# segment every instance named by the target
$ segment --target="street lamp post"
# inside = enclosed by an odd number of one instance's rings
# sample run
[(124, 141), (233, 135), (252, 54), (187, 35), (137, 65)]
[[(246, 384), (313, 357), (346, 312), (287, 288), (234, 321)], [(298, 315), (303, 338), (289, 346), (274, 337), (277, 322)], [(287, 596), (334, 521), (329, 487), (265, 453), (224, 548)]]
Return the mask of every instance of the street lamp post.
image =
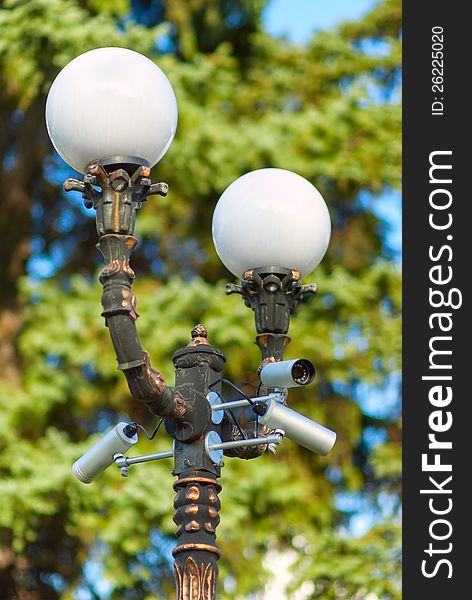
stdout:
[(102, 311), (115, 351), (119, 368), (125, 375), (132, 398), (145, 403), (151, 412), (165, 420), (165, 428), (174, 440), (173, 451), (129, 459), (123, 453), (136, 442), (139, 428), (135, 423), (118, 425), (74, 465), (74, 474), (87, 484), (114, 461), (125, 475), (132, 464), (173, 456), (176, 494), (174, 502), (177, 544), (173, 551), (178, 600), (211, 600), (215, 598), (220, 549), (216, 546), (222, 454), (247, 459), (257, 458), (269, 450), (274, 452), (284, 435), (321, 454), (327, 454), (335, 442), (335, 433), (286, 407), (286, 388), (311, 382), (315, 372), (309, 360), (283, 361), (291, 315), (298, 302), (316, 291), (315, 285), (302, 285), (301, 277), (314, 269), (326, 251), (330, 233), (329, 215), (321, 195), (308, 181), (293, 173), (278, 169), (264, 169), (241, 176), (222, 194), (213, 216), (213, 238), (217, 252), (228, 269), (241, 279), (241, 285), (227, 284), (227, 294), (238, 293), (254, 312), (258, 344), (262, 354), (260, 394), (252, 399), (241, 393), (238, 400), (225, 404), (221, 398), (222, 372), (226, 359), (223, 353), (211, 345), (204, 325), (195, 325), (188, 344), (174, 353), (175, 387), (168, 386), (160, 373), (151, 366), (149, 354), (141, 347), (135, 323), (138, 316), (132, 285), (135, 276), (129, 261), (138, 241), (134, 236), (136, 213), (151, 194), (167, 194), (167, 185), (150, 181), (150, 169), (164, 155), (174, 137), (177, 120), (177, 107), (172, 87), (161, 70), (143, 56), (122, 48), (100, 48), (77, 57), (59, 73), (49, 93), (46, 111), (47, 128), (56, 149), (69, 164), (84, 174), (83, 180), (67, 179), (63, 189), (81, 191), (85, 206), (95, 209), (99, 249), (106, 263), (99, 277), (103, 288)]

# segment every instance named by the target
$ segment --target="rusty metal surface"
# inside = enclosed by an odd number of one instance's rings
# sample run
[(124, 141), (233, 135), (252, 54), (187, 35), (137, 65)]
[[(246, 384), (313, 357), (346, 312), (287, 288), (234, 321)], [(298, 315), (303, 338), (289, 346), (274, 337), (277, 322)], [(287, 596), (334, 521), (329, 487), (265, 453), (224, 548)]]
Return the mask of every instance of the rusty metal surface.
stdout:
[(205, 552), (209, 552), (215, 554), (219, 558), (221, 555), (221, 550), (216, 546), (211, 545), (207, 544), (193, 543), (189, 543), (187, 544), (182, 544), (177, 546), (172, 550), (172, 554), (174, 557), (180, 553), (187, 552), (195, 550)]
[[(87, 167), (83, 181), (75, 179), (68, 179), (64, 184), (64, 191), (70, 191), (74, 190), (81, 192), (86, 208), (95, 208), (97, 231), (100, 236), (112, 233), (131, 235), (134, 231), (137, 211), (142, 207), (148, 196), (157, 195), (166, 196), (169, 186), (163, 182), (153, 184), (149, 178), (150, 172), (149, 166), (143, 165), (137, 165), (132, 162), (122, 164), (112, 161), (108, 164), (92, 163)], [(132, 157), (122, 159), (133, 161)]]
[(177, 545), (172, 552), (175, 560), (174, 569), (178, 600), (214, 600), (216, 596), (216, 589), (218, 572), (217, 561), (220, 555), (220, 550), (216, 545), (216, 529), (220, 519), (218, 513), (220, 502), (218, 496), (221, 486), (217, 481), (215, 476), (201, 476), (198, 471), (189, 475), (183, 474), (174, 484), (176, 495), (174, 502), (175, 513), (173, 519), (177, 526), (176, 534), (178, 539)]
[(183, 564), (175, 563), (174, 570), (177, 588), (177, 600), (214, 600), (216, 597), (216, 584), (218, 571), (212, 563), (198, 563), (190, 555)]
[(218, 491), (221, 491), (221, 486), (215, 479), (211, 477), (197, 476), (188, 477), (182, 476), (179, 480), (175, 485), (178, 483), (179, 486), (186, 485), (191, 483), (208, 484), (215, 485)]
[(138, 320), (139, 314), (136, 309), (137, 304), (137, 300), (135, 295), (129, 290), (123, 288), (122, 293), (122, 299), (123, 297), (122, 306), (129, 312), (129, 316), (134, 320)]
[(287, 334), (290, 322), (290, 317), (298, 303), (305, 300), (312, 294), (316, 293), (316, 284), (301, 285), (301, 272), (275, 266), (254, 269), (245, 272), (241, 281), (241, 285), (228, 284), (226, 288), (226, 294), (239, 293), (243, 298), (246, 306), (250, 307), (254, 311), (257, 334), (269, 333), (278, 334)]
[(137, 400), (145, 403), (151, 412), (160, 416), (178, 421), (185, 419), (188, 409), (186, 402), (175, 389), (166, 385), (160, 372), (151, 366), (149, 354), (142, 348), (137, 332), (135, 322), (139, 315), (136, 310), (136, 298), (130, 289), (135, 275), (129, 263), (131, 255), (137, 243), (137, 239), (133, 236), (120, 234), (108, 234), (101, 237), (97, 246), (105, 260), (105, 266), (100, 274), (99, 279), (103, 286), (102, 302), (103, 310), (102, 314), (105, 318), (117, 356), (118, 368), (124, 372), (132, 396)]
[(193, 328), (191, 332), (191, 336), (192, 338), (187, 347), (193, 347), (197, 346), (201, 344), (209, 345), (208, 338), (208, 334), (206, 329), (204, 325), (200, 323)]
[(261, 368), (270, 362), (274, 362), (283, 360), (286, 347), (287, 347), (291, 340), (289, 336), (282, 334), (264, 333), (256, 336), (255, 342), (261, 352), (262, 358), (262, 362), (258, 370), (259, 373)]

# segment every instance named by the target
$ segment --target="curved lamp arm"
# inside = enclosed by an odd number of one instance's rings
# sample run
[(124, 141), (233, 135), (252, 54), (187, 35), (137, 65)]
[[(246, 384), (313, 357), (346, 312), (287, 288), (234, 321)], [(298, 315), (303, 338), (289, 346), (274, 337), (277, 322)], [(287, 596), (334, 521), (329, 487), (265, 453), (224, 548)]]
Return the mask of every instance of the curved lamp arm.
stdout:
[(105, 258), (105, 266), (99, 277), (103, 287), (102, 303), (103, 309), (102, 315), (105, 319), (117, 357), (118, 367), (125, 375), (131, 395), (137, 400), (145, 403), (151, 412), (159, 416), (179, 421), (183, 419), (187, 411), (186, 403), (175, 389), (166, 385), (161, 374), (151, 366), (149, 354), (142, 348), (136, 328), (135, 322), (139, 315), (136, 310), (136, 298), (130, 289), (135, 275), (129, 264), (130, 256), (138, 241), (135, 237), (123, 234), (106, 234), (101, 237), (97, 247)]
[(151, 366), (149, 354), (141, 347), (135, 323), (139, 315), (136, 311), (136, 298), (130, 289), (135, 275), (129, 263), (131, 255), (138, 241), (133, 235), (137, 211), (151, 194), (167, 195), (167, 185), (163, 183), (151, 184), (149, 167), (122, 160), (121, 164), (112, 161), (113, 167), (99, 162), (91, 164), (86, 170), (83, 182), (73, 179), (67, 180), (64, 184), (65, 191), (76, 190), (82, 192), (85, 207), (96, 209), (96, 223), (99, 240), (97, 247), (104, 257), (105, 266), (98, 277), (103, 286), (102, 304), (104, 316), (116, 354), (119, 368), (125, 375), (131, 395), (137, 400), (145, 403), (152, 413), (178, 422), (184, 422), (190, 417), (187, 404), (176, 389), (166, 385), (161, 374)]

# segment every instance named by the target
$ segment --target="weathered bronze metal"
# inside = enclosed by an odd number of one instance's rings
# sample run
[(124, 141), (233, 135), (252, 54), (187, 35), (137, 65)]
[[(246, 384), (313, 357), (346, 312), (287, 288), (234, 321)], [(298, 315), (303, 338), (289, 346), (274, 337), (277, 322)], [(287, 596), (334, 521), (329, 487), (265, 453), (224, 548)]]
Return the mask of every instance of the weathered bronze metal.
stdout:
[(166, 386), (160, 373), (151, 367), (149, 356), (141, 346), (135, 324), (138, 314), (136, 308), (136, 299), (130, 288), (134, 279), (134, 273), (129, 264), (131, 254), (137, 242), (136, 238), (123, 234), (107, 234), (101, 237), (97, 247), (104, 256), (105, 266), (100, 274), (99, 279), (103, 286), (102, 303), (103, 310), (102, 315), (109, 330), (118, 361), (118, 368), (124, 372), (132, 396), (146, 404), (152, 413), (179, 421), (184, 421), (189, 418), (187, 406), (180, 394), (172, 387)]
[(208, 336), (206, 328), (201, 324), (197, 324), (193, 329), (191, 333), (192, 339), (190, 343), (189, 341), (188, 347), (193, 347), (202, 344), (208, 344)]
[(131, 162), (123, 163), (121, 166), (112, 160), (110, 164), (93, 163), (88, 166), (84, 176), (84, 182), (76, 179), (68, 179), (64, 184), (64, 191), (81, 191), (86, 208), (95, 208), (97, 231), (100, 237), (107, 234), (121, 234), (132, 235), (134, 231), (137, 212), (150, 195), (166, 195), (168, 190), (167, 184), (162, 182), (153, 184), (149, 178), (150, 170), (148, 166), (135, 164)]
[(257, 335), (255, 342), (261, 351), (262, 359), (261, 367), (270, 362), (283, 360), (285, 350), (291, 340), (289, 336), (282, 334), (265, 332), (265, 333)]
[(211, 387), (219, 392), (221, 373), (226, 360), (224, 354), (210, 345), (207, 338), (207, 330), (199, 323), (192, 331), (192, 342), (174, 353), (173, 360), (176, 370), (176, 386), (193, 415), (191, 426), (186, 422), (166, 421), (166, 429), (174, 436), (174, 475), (179, 476), (174, 486), (176, 492), (174, 521), (177, 525), (177, 545), (173, 552), (175, 560), (175, 574), (177, 589), (177, 600), (215, 600), (218, 569), (217, 562), (220, 552), (216, 544), (216, 528), (219, 522), (218, 511), (220, 507), (218, 496), (221, 486), (217, 480), (221, 474), (221, 465), (214, 463), (206, 451), (204, 442), (206, 433), (211, 430), (221, 434), (221, 426), (213, 423), (211, 419), (211, 409), (206, 397)]
[(214, 600), (216, 596), (216, 588), (218, 571), (217, 562), (221, 552), (216, 545), (216, 528), (220, 519), (218, 513), (220, 502), (218, 496), (221, 486), (216, 480), (216, 476), (209, 473), (204, 477), (195, 473), (182, 474), (174, 486), (176, 496), (174, 502), (174, 521), (177, 526), (176, 534), (179, 541), (173, 551), (174, 561), (174, 570), (177, 588), (177, 600)]
[(290, 322), (290, 317), (298, 303), (304, 300), (308, 295), (316, 293), (316, 284), (302, 285), (299, 271), (278, 267), (262, 267), (245, 272), (240, 286), (231, 283), (226, 286), (226, 294), (238, 293), (243, 296), (246, 306), (251, 307), (255, 314), (255, 322), (257, 333), (287, 334)]
[[(194, 560), (193, 555), (189, 555), (183, 564), (176, 561), (174, 567), (177, 589), (177, 600), (214, 600), (216, 592), (217, 572), (213, 563), (203, 563), (199, 564)], [(190, 553), (193, 550), (189, 549)]]

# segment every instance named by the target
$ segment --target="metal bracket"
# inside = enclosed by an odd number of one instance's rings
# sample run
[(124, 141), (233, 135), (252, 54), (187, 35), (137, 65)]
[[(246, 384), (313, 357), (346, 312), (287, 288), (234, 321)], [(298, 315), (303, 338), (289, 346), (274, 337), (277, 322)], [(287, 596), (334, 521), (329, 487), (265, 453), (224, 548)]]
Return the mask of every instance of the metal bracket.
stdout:
[(117, 466), (120, 470), (122, 476), (127, 477), (128, 475), (128, 467), (132, 465), (141, 463), (154, 461), (174, 457), (174, 450), (169, 451), (134, 457), (127, 457), (120, 453), (114, 455), (114, 461)]
[[(234, 409), (234, 408), (250, 406), (251, 402), (247, 399), (243, 399), (226, 402), (221, 402), (219, 395), (214, 392), (210, 392), (207, 396), (211, 409), (215, 413), (228, 409)], [(273, 400), (284, 403), (285, 399), (285, 396), (283, 392), (275, 392), (264, 396), (256, 397), (249, 399), (256, 403), (265, 403)]]
[(243, 447), (251, 447), (270, 444), (279, 445), (283, 439), (283, 433), (281, 429), (277, 429), (275, 433), (270, 435), (225, 442), (213, 440), (215, 439), (214, 432), (209, 432), (206, 437), (205, 442), (205, 448), (211, 459), (219, 451), (223, 451), (227, 449), (231, 449)]
[(115, 162), (104, 164), (97, 162), (92, 163), (87, 167), (83, 181), (71, 178), (66, 180), (63, 187), (66, 192), (74, 190), (82, 193), (85, 208), (96, 208), (96, 215), (97, 231), (100, 236), (112, 233), (132, 235), (135, 227), (136, 213), (142, 206), (149, 196), (154, 195), (166, 196), (169, 187), (165, 182), (152, 183), (150, 179), (150, 167), (142, 164), (138, 165), (122, 156), (123, 163)]
[(255, 269), (245, 272), (240, 285), (230, 283), (226, 285), (226, 294), (240, 294), (243, 298), (246, 306), (251, 307), (255, 314), (256, 329), (259, 334), (265, 333), (286, 334), (289, 328), (290, 317), (298, 303), (306, 300), (318, 290), (316, 284), (310, 284), (302, 285), (300, 272), (285, 268), (270, 266)]

